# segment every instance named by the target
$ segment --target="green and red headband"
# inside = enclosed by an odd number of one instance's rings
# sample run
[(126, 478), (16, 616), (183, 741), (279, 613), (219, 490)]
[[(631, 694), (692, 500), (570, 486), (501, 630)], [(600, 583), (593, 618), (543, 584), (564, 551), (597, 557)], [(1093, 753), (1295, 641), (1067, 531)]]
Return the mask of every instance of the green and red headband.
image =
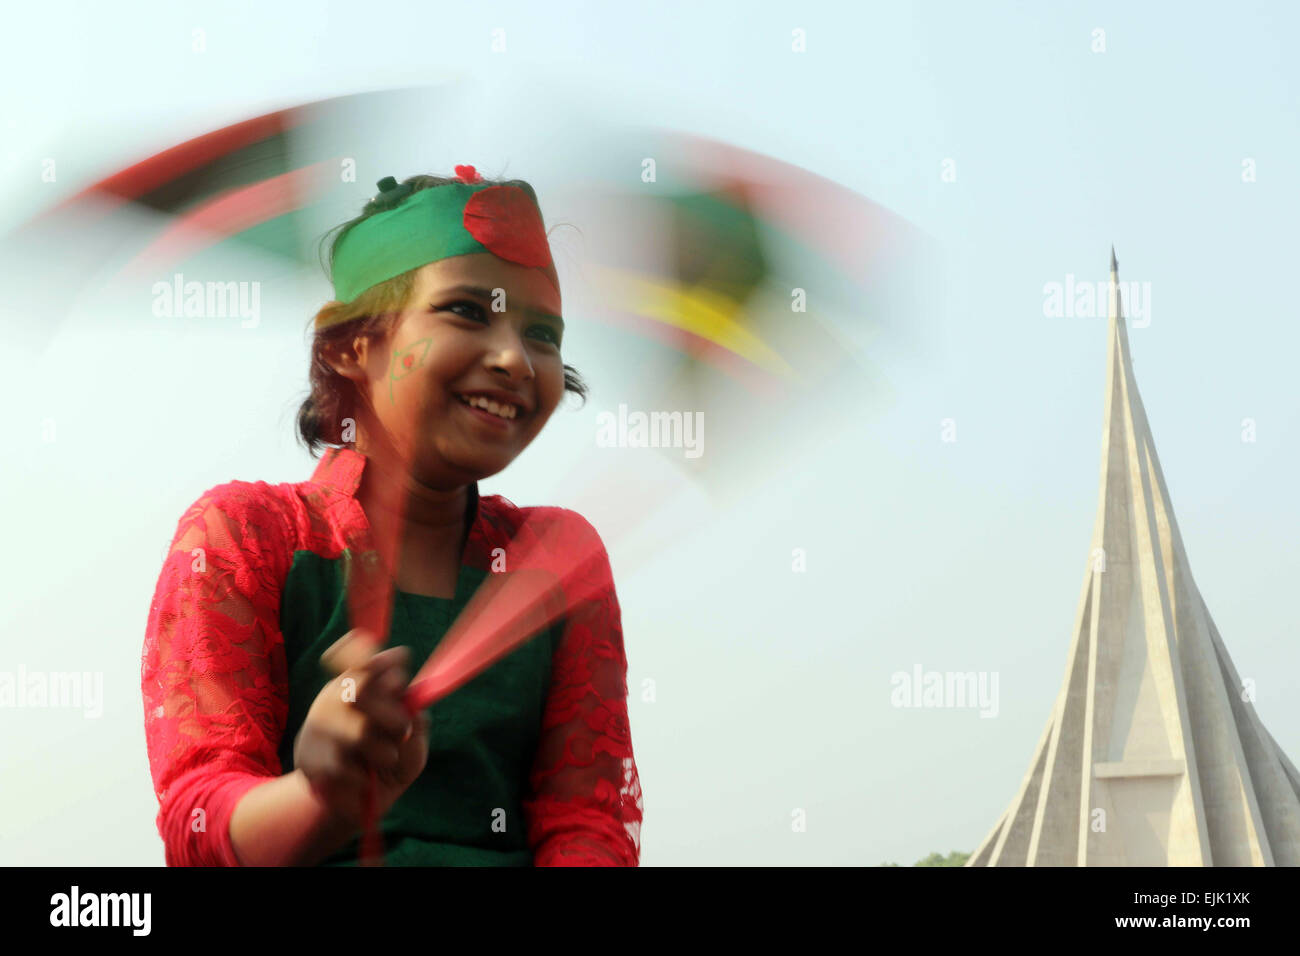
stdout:
[(409, 183), (399, 185), (392, 176), (378, 182), (380, 193), (375, 199), (389, 207), (362, 220), (345, 234), (334, 254), (332, 273), (336, 301), (350, 302), (371, 287), (431, 262), (460, 255), (489, 252), (508, 262), (543, 270), (558, 290), (558, 281), (536, 196), (518, 186), (485, 184), (473, 166), (456, 165), (457, 182), (415, 191)]

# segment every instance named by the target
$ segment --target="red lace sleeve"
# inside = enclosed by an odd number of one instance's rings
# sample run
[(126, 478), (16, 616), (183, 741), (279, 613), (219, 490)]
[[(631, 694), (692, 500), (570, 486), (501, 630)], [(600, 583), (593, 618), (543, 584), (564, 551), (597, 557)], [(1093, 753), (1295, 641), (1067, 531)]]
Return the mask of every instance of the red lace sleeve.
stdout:
[(565, 520), (577, 522), (577, 534), (596, 536), (599, 558), (589, 565), (595, 597), (572, 608), (553, 659), (551, 686), (543, 717), (542, 732), (530, 779), (530, 797), (525, 803), (528, 838), (536, 866), (638, 866), (643, 803), (633, 752), (627, 709), (627, 668), (618, 602), (607, 554), (594, 528), (575, 512), (563, 512)]
[(285, 569), (287, 524), (268, 499), (264, 484), (232, 482), (208, 491), (182, 517), (157, 584), (147, 624), (142, 661), (142, 685), (148, 758), (159, 807), (157, 821), (168, 865), (239, 865), (229, 835), (229, 819), (237, 802), (251, 787), (281, 773), (277, 750), (287, 717), (287, 678), (279, 620), (279, 598)]

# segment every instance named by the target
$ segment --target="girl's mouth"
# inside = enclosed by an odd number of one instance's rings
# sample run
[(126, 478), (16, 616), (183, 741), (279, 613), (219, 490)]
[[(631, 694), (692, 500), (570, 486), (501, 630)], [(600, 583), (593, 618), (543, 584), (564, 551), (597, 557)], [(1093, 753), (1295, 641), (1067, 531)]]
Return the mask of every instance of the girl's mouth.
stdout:
[[(458, 404), (477, 419), (491, 426), (500, 432), (509, 431), (518, 419), (504, 417), (485, 408), (473, 406), (461, 395), (455, 395)], [(505, 412), (509, 415), (518, 415), (517, 409)]]

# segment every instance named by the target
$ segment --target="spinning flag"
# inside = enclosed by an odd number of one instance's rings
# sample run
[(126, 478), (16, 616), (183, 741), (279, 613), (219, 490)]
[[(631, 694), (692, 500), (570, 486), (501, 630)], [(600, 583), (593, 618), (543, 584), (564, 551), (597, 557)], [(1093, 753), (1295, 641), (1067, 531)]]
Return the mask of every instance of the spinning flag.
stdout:
[[(827, 427), (847, 433), (870, 422), (870, 413), (889, 399), (890, 385), (869, 347), (888, 335), (897, 344), (911, 337), (917, 290), (936, 284), (917, 279), (932, 263), (928, 237), (904, 219), (849, 189), (795, 166), (711, 140), (655, 129), (603, 134), (595, 171), (566, 190), (559, 201), (586, 238), (580, 281), (567, 291), (581, 294), (580, 314), (602, 325), (583, 329), (584, 339), (604, 338), (600, 352), (617, 366), (606, 371), (596, 443), (653, 449), (663, 464), (705, 494), (715, 508), (734, 507), (805, 453)], [(596, 499), (611, 486), (638, 506), (609, 510), (600, 527), (615, 539), (666, 523), (653, 520), (680, 495), (680, 486), (633, 454), (586, 457), (556, 484), (573, 500)]]
[(184, 266), (191, 274), (228, 272), (229, 266), (204, 269), (219, 255), (246, 252), (241, 278), (278, 277), (288, 270), (319, 268), (319, 240), (330, 226), (354, 216), (372, 159), (394, 135), (382, 119), (418, 107), (429, 114), (428, 92), (412, 90), (361, 94), (320, 101), (251, 118), (180, 143), (97, 181), (0, 239), (0, 259), (15, 280), (39, 273), (50, 277), (40, 284), (11, 280), (13, 317), (3, 323), (9, 340), (43, 353), (78, 298), (103, 283), (142, 283), (145, 289)]
[[(599, 162), (654, 154), (659, 176), (629, 191), (622, 171), (584, 176), (578, 161), (566, 209), (595, 238), (586, 271), (594, 292), (588, 313), (625, 344), (639, 377), (620, 384), (619, 402), (635, 409), (666, 409), (701, 415), (709, 425), (709, 454), (696, 459), (671, 458), (718, 499), (737, 498), (744, 483), (759, 483), (770, 465), (794, 451), (789, 428), (801, 415), (820, 414), (830, 387), (866, 377), (881, 386), (865, 357), (864, 343), (892, 322), (891, 278), (919, 239), (916, 229), (876, 204), (804, 170), (715, 142), (658, 131), (624, 141), (613, 135)], [(317, 243), (328, 228), (356, 215), (358, 191), (393, 169), (385, 156), (401, 127), (383, 118), (430, 112), (426, 94), (414, 90), (345, 97), (277, 111), (192, 139), (100, 180), (5, 238), (3, 261), (58, 268), (60, 278), (18, 311), (25, 321), (7, 323), (6, 333), (43, 351), (76, 299), (101, 278), (150, 282), (184, 266), (194, 272), (206, 255), (246, 249), (268, 269), (299, 271), (320, 261)], [(431, 705), (607, 587), (601, 539), (550, 522), (527, 521), (508, 548), (507, 571), (489, 576), (410, 683), (405, 701), (413, 714)], [(372, 636), (376, 650), (388, 642), (399, 541), (393, 533), (366, 552), (349, 556), (348, 597), (352, 626)], [(651, 495), (602, 536), (611, 544), (654, 515), (657, 503)], [(373, 779), (362, 861), (380, 861)], [(385, 468), (410, 474), (412, 448), (375, 448)], [(596, 469), (588, 459), (576, 466), (572, 486), (579, 489)], [(387, 502), (400, 527), (406, 501)]]

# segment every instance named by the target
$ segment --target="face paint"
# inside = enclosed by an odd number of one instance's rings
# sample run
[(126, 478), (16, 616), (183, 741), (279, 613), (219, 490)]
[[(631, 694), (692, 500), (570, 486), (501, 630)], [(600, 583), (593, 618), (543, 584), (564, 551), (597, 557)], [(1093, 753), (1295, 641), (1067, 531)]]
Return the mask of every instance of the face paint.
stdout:
[(395, 404), (393, 389), (393, 383), (402, 379), (416, 368), (423, 364), (432, 341), (430, 336), (415, 342), (400, 351), (395, 351), (389, 377), (390, 404)]

